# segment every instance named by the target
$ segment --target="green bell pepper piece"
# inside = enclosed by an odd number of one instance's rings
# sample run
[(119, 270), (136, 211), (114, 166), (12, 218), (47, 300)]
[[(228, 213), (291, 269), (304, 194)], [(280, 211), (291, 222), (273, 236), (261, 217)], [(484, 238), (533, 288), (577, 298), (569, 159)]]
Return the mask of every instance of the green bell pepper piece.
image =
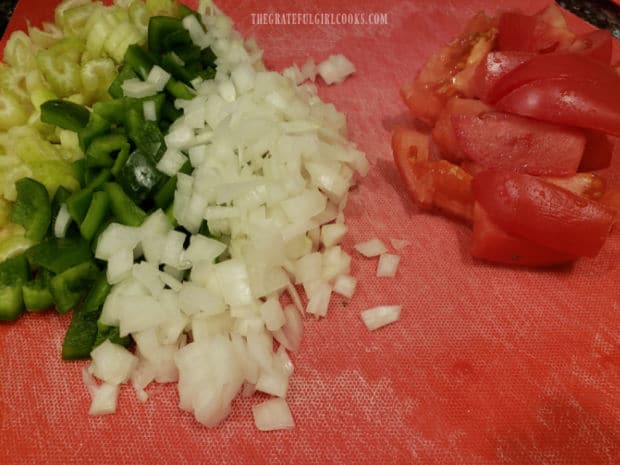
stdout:
[(30, 274), (28, 263), (25, 254), (23, 254), (10, 258), (0, 264), (0, 321), (12, 321), (17, 319), (23, 312), (24, 306), (22, 290), (24, 283), (28, 281)]
[(49, 285), (52, 275), (47, 269), (40, 269), (37, 273), (34, 279), (24, 284), (22, 289), (25, 308), (29, 311), (40, 311), (49, 309), (53, 307), (53, 299), (49, 289)]
[(104, 273), (100, 273), (83, 303), (75, 310), (70, 324), (65, 335), (62, 348), (62, 359), (69, 360), (88, 358), (92, 350), (95, 346), (95, 342), (99, 332), (98, 322), (104, 302), (111, 289), (111, 285), (107, 281)]
[(50, 225), (51, 219), (51, 206), (48, 192), (44, 185), (33, 179), (29, 178), (22, 178), (16, 182), (17, 198), (11, 214), (11, 221), (24, 227), (25, 231), (25, 237), (33, 241), (38, 242), (44, 238)]
[(114, 215), (119, 222), (125, 225), (137, 227), (141, 225), (146, 218), (146, 213), (132, 201), (130, 197), (124, 192), (122, 187), (116, 183), (111, 182), (105, 184), (104, 187), (105, 191), (109, 196), (111, 209)]
[(41, 114), (40, 118), (42, 122), (55, 125), (61, 128), (77, 132), (83, 129), (87, 124), (89, 120), (90, 114), (89, 110), (84, 106), (65, 100), (58, 99), (56, 100), (49, 100), (45, 102), (40, 106)]
[(94, 282), (97, 278), (100, 272), (93, 261), (88, 261), (67, 269), (50, 280), (50, 289), (57, 311), (62, 314), (73, 308), (79, 303), (86, 291)]
[(96, 191), (93, 195), (90, 205), (83, 221), (79, 227), (81, 236), (88, 241), (92, 240), (107, 216), (109, 211), (109, 197), (105, 191)]
[(80, 237), (63, 238), (61, 239), (53, 237), (45, 240), (33, 246), (26, 251), (26, 255), (30, 264), (33, 269), (45, 269), (50, 271), (55, 274), (61, 273), (74, 266), (87, 261), (92, 260), (93, 256), (89, 246), (88, 242)]

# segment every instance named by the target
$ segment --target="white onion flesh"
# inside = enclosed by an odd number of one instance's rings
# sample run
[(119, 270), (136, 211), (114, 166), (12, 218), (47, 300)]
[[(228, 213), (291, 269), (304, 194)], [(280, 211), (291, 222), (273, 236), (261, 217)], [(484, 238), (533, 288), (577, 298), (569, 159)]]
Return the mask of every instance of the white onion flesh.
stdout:
[[(164, 137), (167, 149), (156, 167), (166, 175), (178, 177), (172, 213), (184, 232), (174, 229), (163, 210), (152, 213), (139, 228), (112, 224), (101, 234), (95, 257), (108, 262), (108, 279), (114, 285), (101, 311), (101, 323), (118, 326), (122, 335), (131, 335), (136, 342), (136, 354), (103, 344), (93, 352), (93, 373), (105, 381), (101, 386), (89, 385), (94, 395), (101, 399), (94, 412), (110, 412), (116, 401), (112, 387), (130, 381), (140, 401), (149, 399), (145, 389), (151, 383), (177, 382), (181, 409), (193, 412), (196, 420), (208, 427), (216, 427), (230, 414), (234, 398), (259, 391), (277, 397), (253, 408), (258, 428), (266, 430), (289, 428), (295, 426), (285, 398), (293, 366), (287, 351), (296, 351), (300, 347), (303, 330), (302, 311), (325, 318), (334, 291), (350, 298), (355, 288), (350, 256), (340, 245), (347, 231), (343, 212), (355, 172), (365, 176), (369, 166), (364, 154), (346, 139), (346, 118), (331, 104), (322, 103), (310, 85), (297, 86), (302, 80), (314, 80), (318, 71), (326, 81), (339, 82), (355, 68), (342, 56), (333, 56), (317, 67), (312, 60), (287, 72), (292, 79), (265, 70), (260, 49), (251, 40), (246, 43), (233, 28), (230, 19), (217, 12), (204, 16), (205, 30), (192, 14), (182, 20), (196, 46), (213, 48), (218, 57), (216, 79), (192, 82), (196, 97), (174, 103), (183, 112)], [(170, 76), (159, 67), (154, 67), (145, 81), (124, 81), (125, 95), (147, 96), (164, 87)], [(143, 109), (147, 121), (156, 117), (154, 105), (145, 101)], [(188, 158), (194, 170), (190, 175), (178, 172)], [(283, 308), (280, 299), (287, 292), (294, 303)], [(210, 237), (199, 234), (204, 219), (208, 222)], [(304, 287), (308, 301), (303, 303), (296, 285)]]
[(390, 238), (389, 240), (391, 244), (394, 249), (399, 251), (402, 250), (407, 247), (411, 243), (407, 240), (392, 238)]
[(361, 312), (361, 317), (364, 323), (369, 330), (375, 330), (399, 320), (402, 307), (398, 305), (389, 305), (387, 306), (380, 306), (365, 310)]
[(353, 248), (366, 257), (373, 257), (378, 256), (387, 252), (388, 250), (384, 243), (378, 238), (374, 238), (367, 241), (355, 244)]
[(256, 427), (262, 431), (269, 431), (286, 429), (290, 429), (294, 428), (294, 421), (292, 414), (288, 405), (284, 399), (271, 399), (251, 407)]
[(400, 260), (400, 256), (392, 254), (384, 253), (380, 255), (377, 267), (376, 274), (377, 277), (395, 277), (397, 270)]

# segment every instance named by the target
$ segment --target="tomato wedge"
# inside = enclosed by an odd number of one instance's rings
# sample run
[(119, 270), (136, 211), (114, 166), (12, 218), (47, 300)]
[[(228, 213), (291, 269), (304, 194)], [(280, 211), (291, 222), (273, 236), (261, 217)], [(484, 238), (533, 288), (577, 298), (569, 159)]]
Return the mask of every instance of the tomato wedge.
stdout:
[(495, 105), (497, 109), (507, 112), (517, 114), (555, 123), (592, 129), (615, 135), (620, 135), (620, 93), (616, 87), (603, 83), (585, 80), (577, 80), (570, 78), (557, 78), (530, 82), (517, 88), (499, 100)]
[(559, 48), (569, 46), (574, 40), (574, 34), (569, 30), (559, 7), (551, 5), (534, 16), (513, 12), (507, 12), (502, 14), (499, 19), (498, 32), (498, 49), (507, 50), (546, 53), (551, 52)]
[(454, 95), (470, 95), (470, 84), (477, 66), (494, 44), (496, 31), (493, 20), (481, 13), (470, 20), (463, 34), (429, 58), (413, 81), (403, 86), (400, 90), (400, 94), (413, 116), (430, 125), (434, 124), (444, 104)]
[(577, 257), (538, 245), (531, 242), (509, 234), (492, 221), (488, 214), (479, 203), (475, 203), (473, 217), (473, 229), (471, 238), (470, 251), (473, 257), (497, 263), (522, 266), (551, 266), (573, 262)]
[(486, 167), (501, 168), (537, 175), (566, 176), (576, 174), (585, 146), (585, 135), (576, 129), (535, 120), (520, 116), (497, 112), (490, 112), (479, 116), (461, 115), (452, 115), (452, 121), (457, 141), (463, 153), (469, 158)]
[(615, 222), (620, 221), (620, 188), (614, 188), (606, 191), (602, 197), (601, 196), (600, 202), (604, 204), (614, 212), (615, 218)]
[(601, 248), (611, 228), (613, 221), (613, 212), (598, 202), (586, 199), (536, 177), (504, 170), (491, 169), (476, 175), (472, 182), (472, 190), (475, 200), (480, 203), (493, 222), (508, 234), (556, 251), (575, 256), (595, 256)]
[(586, 140), (586, 144), (580, 166), (579, 167), (579, 171), (591, 171), (600, 170), (606, 168), (610, 165), (613, 153), (614, 145), (607, 134), (593, 130), (585, 130)]
[(488, 95), (490, 91), (501, 78), (536, 55), (532, 52), (516, 51), (494, 51), (487, 54), (485, 58), (480, 63), (472, 80), (472, 89), (473, 95), (485, 101), (488, 101)]
[(392, 134), (392, 146), (395, 163), (405, 183), (410, 196), (419, 207), (426, 209), (437, 208), (460, 219), (471, 221), (473, 209), (473, 199), (471, 193), (471, 176), (459, 167), (444, 160), (430, 161), (428, 157), (429, 135), (412, 129), (396, 128)]
[(566, 78), (573, 82), (587, 81), (603, 87), (607, 90), (617, 89), (620, 84), (620, 77), (608, 66), (587, 56), (573, 53), (555, 53), (543, 55), (536, 55), (496, 81), (495, 85), (488, 91), (487, 98), (489, 102), (495, 102), (517, 88), (531, 82), (556, 78)]
[(459, 146), (451, 119), (455, 115), (469, 115), (476, 116), (480, 114), (491, 110), (492, 108), (479, 100), (475, 99), (466, 99), (455, 97), (449, 100), (441, 112), (432, 130), (432, 138), (444, 158), (450, 161), (459, 161), (467, 158)]
[(606, 190), (606, 182), (603, 178), (592, 173), (579, 173), (568, 177), (543, 177), (545, 181), (555, 185), (571, 192), (574, 194), (588, 199), (597, 200), (601, 199)]
[(608, 65), (611, 63), (612, 55), (612, 34), (607, 30), (599, 29), (583, 35), (577, 38), (569, 48), (569, 51), (582, 54)]

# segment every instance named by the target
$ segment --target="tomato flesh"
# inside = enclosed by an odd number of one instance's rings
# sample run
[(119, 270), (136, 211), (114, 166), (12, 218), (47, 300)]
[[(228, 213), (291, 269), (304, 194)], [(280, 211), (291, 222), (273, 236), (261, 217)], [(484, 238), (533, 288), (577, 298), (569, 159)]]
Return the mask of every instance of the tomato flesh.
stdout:
[(466, 99), (454, 97), (445, 106), (441, 112), (432, 130), (432, 138), (444, 158), (450, 161), (459, 161), (468, 158), (461, 149), (458, 143), (452, 122), (452, 116), (457, 115), (469, 115), (476, 116), (480, 114), (491, 110), (491, 107), (476, 99)]
[(487, 54), (478, 67), (472, 81), (473, 95), (485, 101), (489, 101), (489, 92), (501, 78), (536, 55), (532, 52), (516, 51), (494, 51)]
[(573, 82), (577, 83), (583, 81), (591, 82), (593, 85), (602, 86), (607, 90), (616, 89), (620, 86), (620, 77), (609, 67), (584, 55), (572, 53), (553, 53), (555, 54), (537, 55), (526, 61), (501, 77), (487, 93), (487, 101), (495, 102), (519, 87), (534, 81), (542, 81), (550, 79), (561, 78), (567, 79), (569, 83)]
[(491, 169), (476, 175), (472, 182), (472, 190), (475, 201), (479, 202), (494, 223), (509, 234), (541, 246), (574, 256), (595, 256), (601, 248), (611, 228), (613, 221), (613, 212), (598, 202), (580, 197), (566, 190), (533, 176), (502, 170)]
[(412, 129), (398, 128), (392, 132), (392, 147), (395, 162), (412, 200), (420, 207), (426, 209), (437, 208), (453, 216), (471, 222), (473, 207), (473, 199), (471, 193), (471, 176), (459, 167), (444, 160), (428, 160), (428, 148), (430, 139), (428, 135)]
[(578, 170), (585, 172), (599, 170), (609, 167), (613, 153), (614, 145), (610, 138), (607, 134), (593, 130), (585, 130), (586, 139), (586, 143), (583, 156)]
[(492, 221), (490, 217), (480, 204), (476, 202), (473, 212), (473, 227), (470, 248), (471, 255), (476, 258), (497, 263), (522, 266), (550, 266), (568, 263), (574, 261), (577, 257), (538, 245), (518, 237), (509, 234)]
[(497, 109), (507, 112), (530, 117), (550, 122), (585, 128), (593, 129), (615, 135), (620, 135), (620, 93), (616, 87), (590, 81), (565, 78), (557, 78), (531, 82), (517, 88), (499, 100), (495, 105)]
[(574, 35), (567, 27), (561, 12), (554, 4), (536, 15), (532, 16), (519, 13), (509, 12), (504, 13), (499, 17), (498, 34), (498, 49), (503, 50), (524, 51), (528, 52), (547, 53), (569, 45), (574, 41)]
[(611, 64), (612, 54), (612, 36), (610, 32), (611, 31), (599, 29), (578, 37), (569, 48), (570, 51), (577, 53), (583, 54), (593, 59), (601, 62), (607, 65)]
[(585, 137), (581, 131), (564, 126), (556, 125), (506, 113), (490, 112), (479, 116), (461, 115), (452, 115), (452, 122), (460, 148), (467, 157), (486, 167), (511, 169), (526, 173), (538, 175), (565, 176), (576, 174), (585, 146)]
[(548, 182), (564, 189), (578, 196), (594, 200), (600, 200), (606, 189), (606, 184), (605, 179), (592, 173), (579, 173), (568, 177), (544, 177), (543, 179)]

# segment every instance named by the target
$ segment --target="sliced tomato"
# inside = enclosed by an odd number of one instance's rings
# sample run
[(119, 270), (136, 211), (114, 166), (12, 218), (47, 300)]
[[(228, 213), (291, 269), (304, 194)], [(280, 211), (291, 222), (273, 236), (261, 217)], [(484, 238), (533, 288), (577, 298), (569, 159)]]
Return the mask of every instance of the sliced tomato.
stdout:
[(613, 222), (613, 212), (600, 203), (583, 198), (534, 176), (502, 170), (491, 169), (478, 174), (472, 182), (472, 190), (475, 200), (480, 203), (491, 219), (503, 230), (509, 234), (541, 246), (574, 256), (594, 256), (599, 252), (609, 233)]
[(473, 205), (470, 186), (472, 177), (459, 167), (444, 160), (432, 161), (428, 160), (428, 149), (430, 137), (426, 134), (411, 129), (397, 128), (392, 132), (392, 147), (395, 162), (402, 178), (413, 201), (420, 207), (426, 209), (432, 209), (437, 208), (449, 214), (467, 221), (471, 221)]
[(520, 51), (494, 51), (487, 54), (476, 69), (471, 85), (473, 95), (485, 101), (488, 101), (488, 95), (490, 91), (501, 78), (536, 55), (536, 53)]
[(615, 222), (620, 221), (620, 188), (613, 188), (606, 191), (604, 195), (601, 197), (600, 202), (609, 208), (614, 212), (615, 218)]
[(566, 177), (544, 177), (543, 179), (548, 182), (569, 191), (578, 196), (593, 200), (600, 200), (606, 190), (606, 183), (605, 179), (592, 173), (578, 173), (574, 175)]
[(569, 46), (574, 40), (574, 34), (569, 30), (559, 7), (553, 4), (537, 14), (532, 16), (513, 12), (506, 12), (499, 17), (498, 36), (498, 50), (514, 50), (541, 53), (548, 53), (560, 48)]
[(550, 266), (568, 263), (573, 261), (578, 257), (541, 246), (509, 234), (499, 227), (482, 207), (479, 203), (475, 203), (473, 217), (473, 227), (470, 251), (473, 257), (497, 263), (522, 266)]
[(450, 161), (459, 161), (467, 158), (459, 146), (451, 119), (455, 115), (469, 115), (476, 116), (480, 114), (491, 110), (492, 108), (479, 100), (454, 97), (446, 103), (438, 118), (432, 131), (432, 138), (434, 142), (439, 149), (442, 156)]
[(474, 176), (479, 173), (489, 168), (487, 168), (472, 160), (467, 159), (460, 162), (459, 165), (461, 168), (471, 175)]
[(593, 130), (585, 130), (586, 140), (586, 144), (580, 166), (579, 167), (579, 171), (591, 171), (600, 170), (606, 168), (610, 165), (613, 153), (614, 145), (609, 136), (601, 132)]
[(555, 54), (538, 55), (533, 57), (503, 76), (497, 80), (494, 86), (487, 91), (487, 101), (495, 102), (515, 89), (532, 82), (556, 78), (566, 78), (576, 82), (587, 81), (603, 86), (606, 90), (617, 89), (620, 84), (620, 77), (608, 66), (585, 55), (570, 53), (553, 53)]
[(586, 55), (593, 59), (608, 65), (611, 63), (612, 55), (612, 36), (609, 30), (598, 29), (578, 37), (568, 49), (570, 51)]
[(555, 123), (592, 129), (615, 135), (620, 135), (620, 93), (616, 87), (604, 82), (597, 82), (585, 80), (576, 80), (572, 78), (556, 78), (530, 82), (515, 89), (496, 102), (495, 106), (500, 110)]
[(432, 126), (446, 101), (455, 95), (469, 95), (470, 83), (478, 63), (493, 46), (496, 30), (492, 19), (481, 13), (471, 20), (462, 35), (440, 50), (425, 63), (414, 80), (401, 88), (400, 94), (413, 116)]
[(581, 130), (544, 122), (520, 116), (497, 112), (489, 112), (479, 116), (463, 115), (452, 115), (452, 121), (458, 145), (467, 157), (486, 167), (507, 169), (537, 175), (568, 176), (576, 173), (584, 150), (585, 136)]

